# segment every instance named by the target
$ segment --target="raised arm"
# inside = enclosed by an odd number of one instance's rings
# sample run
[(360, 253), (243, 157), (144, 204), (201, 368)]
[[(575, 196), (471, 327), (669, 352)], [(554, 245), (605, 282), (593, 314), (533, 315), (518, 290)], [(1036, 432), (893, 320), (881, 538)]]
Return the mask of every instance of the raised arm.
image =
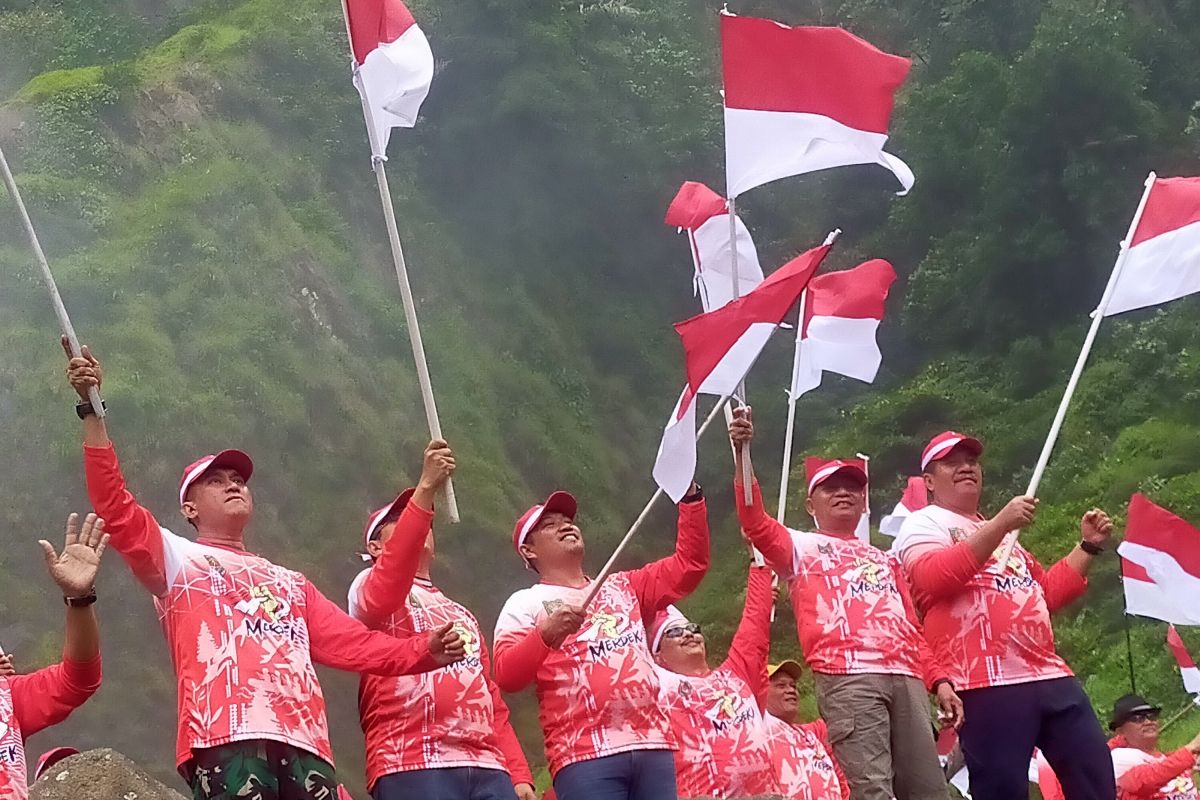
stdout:
[(306, 582), (305, 593), (307, 610), (306, 618), (310, 642), (310, 653), (313, 661), (331, 667), (352, 672), (390, 676), (413, 674), (430, 671), (461, 660), (465, 654), (464, 643), (451, 622), (431, 633), (400, 638), (367, 628), (363, 623), (351, 617), (317, 590), (310, 582)]
[(745, 603), (741, 620), (732, 640), (727, 658), (724, 663), (748, 684), (756, 698), (765, 689), (766, 669), (770, 646), (770, 620), (773, 603), (772, 570), (764, 566), (751, 566), (749, 570)]
[(1194, 768), (1200, 749), (1200, 734), (1187, 745), (1156, 761), (1126, 768), (1119, 762), (1123, 760), (1119, 750), (1113, 754), (1117, 775), (1117, 788), (1123, 793), (1133, 797), (1153, 796), (1156, 791), (1174, 779), (1183, 775), (1190, 775)]
[(586, 615), (580, 609), (567, 605), (559, 606), (539, 620), (536, 615), (529, 612), (522, 593), (517, 593), (506, 602), (497, 620), (494, 641), (495, 678), (498, 685), (505, 692), (520, 691), (534, 682), (539, 668), (552, 651), (560, 648), (567, 638), (581, 627)]
[(743, 452), (748, 450), (754, 434), (752, 419), (749, 409), (744, 407), (734, 410), (729, 432), (735, 455), (734, 476), (735, 495), (739, 520), (743, 531), (754, 547), (761, 552), (767, 564), (782, 577), (791, 577), (794, 573), (794, 551), (791, 536), (787, 528), (766, 513), (759, 485), (755, 478), (752, 489), (752, 503), (748, 507), (744, 502), (742, 459)]
[[(104, 519), (113, 546), (129, 565), (135, 576), (150, 592), (159, 597), (166, 593), (168, 585), (161, 528), (150, 511), (139, 504), (128, 490), (103, 419), (93, 414), (83, 419), (85, 475), (89, 497), (97, 514)], [(85, 345), (82, 357), (70, 358), (67, 370), (68, 380), (79, 396), (86, 402), (90, 386), (100, 387), (103, 372), (98, 361)]]
[(359, 589), (351, 608), (352, 615), (370, 628), (377, 628), (393, 614), (403, 607), (413, 584), (423, 546), (431, 527), (433, 511), (419, 506), (414, 497), (402, 512), (393, 532)]
[(710, 559), (709, 530), (706, 505), (701, 490), (694, 483), (692, 489), (678, 505), (678, 515), (676, 549), (672, 555), (627, 573), (645, 619), (652, 619), (657, 610), (686, 596), (696, 589), (707, 571)]

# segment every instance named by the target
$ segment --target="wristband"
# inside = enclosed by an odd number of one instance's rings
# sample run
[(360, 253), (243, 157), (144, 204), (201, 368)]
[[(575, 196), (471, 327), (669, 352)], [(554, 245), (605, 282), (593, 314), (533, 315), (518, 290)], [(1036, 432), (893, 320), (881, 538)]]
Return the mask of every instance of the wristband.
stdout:
[(679, 501), (682, 503), (694, 502), (704, 497), (703, 490), (701, 486), (697, 482), (695, 492), (687, 494)]
[[(75, 409), (78, 417), (82, 420), (90, 416), (96, 415), (96, 411), (93, 405), (90, 401), (83, 401), (76, 404)], [(106, 402), (101, 401), (101, 407), (106, 412), (107, 408)]]
[(1094, 556), (1099, 556), (1106, 552), (1105, 548), (1085, 540), (1082, 540), (1079, 545), (1082, 550), (1089, 555)]
[(76, 597), (68, 597), (64, 596), (63, 600), (66, 605), (73, 608), (81, 608), (89, 606), (95, 603), (98, 598), (94, 588), (88, 594)]
[(950, 686), (951, 690), (954, 690), (953, 682), (948, 678), (938, 678), (933, 684), (931, 688), (931, 693), (936, 694), (939, 686), (944, 683)]

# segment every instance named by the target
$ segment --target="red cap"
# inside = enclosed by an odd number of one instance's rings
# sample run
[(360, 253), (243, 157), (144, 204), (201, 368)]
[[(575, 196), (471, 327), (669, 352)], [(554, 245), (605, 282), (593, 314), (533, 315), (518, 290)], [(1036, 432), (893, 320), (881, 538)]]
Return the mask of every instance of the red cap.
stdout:
[(191, 464), (185, 469), (181, 478), (179, 489), (179, 496), (180, 504), (184, 504), (187, 491), (193, 483), (197, 480), (210, 468), (216, 466), (230, 467), (238, 472), (247, 483), (253, 472), (253, 462), (245, 452), (234, 449), (228, 449), (216, 454), (206, 455)]
[(64, 759), (74, 755), (78, 755), (80, 751), (74, 748), (68, 747), (56, 747), (42, 754), (38, 760), (34, 774), (34, 783), (38, 779), (48, 770), (56, 764)]
[(816, 457), (808, 457), (805, 461), (805, 465), (809, 495), (819, 485), (839, 472), (844, 472), (853, 476), (865, 486), (868, 482), (868, 476), (863, 462), (858, 459), (837, 459), (829, 460)]
[(514, 549), (520, 554), (520, 546), (525, 542), (528, 535), (540, 522), (545, 513), (562, 513), (573, 519), (577, 512), (577, 502), (575, 497), (568, 492), (559, 490), (552, 493), (545, 502), (534, 506), (527, 510), (517, 521), (514, 527), (513, 536)]
[(383, 507), (371, 513), (367, 520), (364, 530), (364, 547), (370, 542), (381, 526), (385, 518), (398, 506), (401, 510), (405, 508), (415, 492), (415, 488), (406, 488), (396, 498)]
[(679, 625), (686, 625), (690, 621), (673, 605), (669, 605), (664, 609), (658, 611), (648, 631), (652, 654), (656, 654), (660, 646), (663, 634), (670, 628)]
[(945, 457), (955, 446), (962, 445), (973, 451), (976, 456), (983, 454), (983, 445), (978, 439), (953, 431), (946, 431), (932, 438), (923, 451), (921, 461), (921, 467), (924, 472), (930, 463)]

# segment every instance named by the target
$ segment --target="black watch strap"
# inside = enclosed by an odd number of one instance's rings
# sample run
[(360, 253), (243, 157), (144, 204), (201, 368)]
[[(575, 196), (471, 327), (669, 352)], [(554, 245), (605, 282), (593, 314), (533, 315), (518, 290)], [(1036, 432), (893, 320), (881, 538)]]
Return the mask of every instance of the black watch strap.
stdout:
[(85, 595), (76, 597), (63, 597), (64, 603), (68, 606), (78, 608), (90, 606), (98, 600), (95, 588)]
[(687, 494), (681, 499), (680, 503), (694, 502), (702, 499), (704, 495), (702, 487), (697, 482), (695, 485), (695, 491)]
[[(77, 415), (81, 420), (96, 414), (96, 410), (90, 401), (82, 401), (76, 404), (75, 408)], [(107, 406), (105, 402), (101, 401), (102, 410), (107, 410)]]
[(1086, 553), (1092, 556), (1099, 556), (1106, 552), (1105, 548), (1085, 540), (1080, 541), (1080, 548)]

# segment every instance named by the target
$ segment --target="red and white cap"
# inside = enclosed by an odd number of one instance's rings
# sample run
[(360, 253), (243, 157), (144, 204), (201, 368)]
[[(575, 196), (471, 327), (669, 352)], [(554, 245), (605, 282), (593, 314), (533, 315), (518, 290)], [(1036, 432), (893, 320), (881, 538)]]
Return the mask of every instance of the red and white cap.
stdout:
[(923, 471), (934, 461), (939, 460), (947, 456), (951, 450), (957, 446), (962, 445), (973, 451), (976, 456), (982, 454), (984, 448), (982, 443), (977, 439), (955, 431), (946, 431), (932, 438), (923, 451), (921, 461), (921, 467)]
[(249, 481), (254, 469), (252, 460), (245, 452), (234, 449), (228, 449), (215, 454), (206, 455), (189, 465), (184, 471), (180, 481), (179, 492), (179, 500), (181, 505), (185, 502), (186, 494), (191, 485), (196, 481), (210, 468), (220, 466), (232, 468), (238, 472), (245, 481)]
[(576, 498), (568, 492), (560, 490), (554, 492), (542, 503), (531, 507), (516, 522), (513, 533), (513, 542), (514, 548), (520, 555), (520, 546), (524, 544), (529, 534), (540, 522), (545, 513), (561, 513), (573, 519), (577, 515), (578, 506)]
[(839, 472), (844, 472), (856, 478), (865, 486), (868, 482), (868, 477), (865, 467), (864, 462), (859, 459), (825, 459), (817, 457), (807, 457), (805, 461), (805, 465), (809, 495), (819, 485)]
[(75, 748), (67, 747), (56, 747), (42, 754), (38, 760), (36, 766), (33, 779), (35, 782), (49, 769), (62, 760), (71, 756), (77, 755), (81, 752)]
[(415, 492), (415, 488), (406, 488), (396, 498), (386, 505), (371, 513), (367, 520), (364, 530), (363, 539), (364, 547), (372, 540), (384, 521), (393, 510), (398, 508), (402, 511), (407, 505)]
[(689, 620), (673, 605), (669, 605), (664, 609), (658, 611), (648, 630), (648, 634), (651, 645), (651, 654), (657, 653), (661, 644), (663, 634), (672, 627), (689, 624)]

